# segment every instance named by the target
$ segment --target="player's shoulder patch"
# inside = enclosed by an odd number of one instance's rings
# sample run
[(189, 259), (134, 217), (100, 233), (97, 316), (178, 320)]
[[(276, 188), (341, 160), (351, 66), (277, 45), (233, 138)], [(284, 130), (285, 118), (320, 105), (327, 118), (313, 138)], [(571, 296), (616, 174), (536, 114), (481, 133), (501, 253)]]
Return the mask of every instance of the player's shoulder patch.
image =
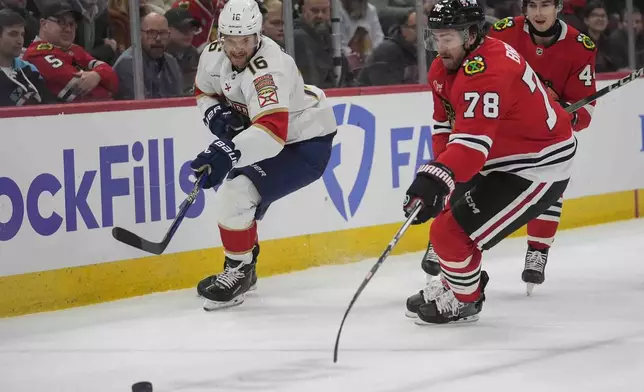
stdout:
[(188, 9), (190, 6), (190, 2), (188, 1), (181, 1), (178, 3), (178, 7), (184, 9)]
[(580, 32), (576, 39), (578, 41), (577, 42), (581, 43), (585, 49), (590, 50), (590, 51), (595, 50), (596, 46), (596, 45), (592, 40), (591, 38), (586, 35)]
[(49, 43), (44, 42), (39, 44), (38, 44), (36, 48), (37, 51), (46, 51), (53, 50), (53, 45)]
[(476, 55), (475, 57), (467, 59), (463, 63), (463, 70), (466, 76), (471, 76), (485, 72), (487, 66), (484, 58), (480, 55)]
[(493, 24), (492, 29), (499, 32), (513, 27), (516, 26), (516, 22), (514, 18), (512, 17), (508, 17), (499, 20)]
[(264, 74), (257, 77), (253, 80), (253, 84), (257, 93), (260, 108), (273, 104), (278, 104), (279, 100), (277, 92), (278, 88), (271, 74)]

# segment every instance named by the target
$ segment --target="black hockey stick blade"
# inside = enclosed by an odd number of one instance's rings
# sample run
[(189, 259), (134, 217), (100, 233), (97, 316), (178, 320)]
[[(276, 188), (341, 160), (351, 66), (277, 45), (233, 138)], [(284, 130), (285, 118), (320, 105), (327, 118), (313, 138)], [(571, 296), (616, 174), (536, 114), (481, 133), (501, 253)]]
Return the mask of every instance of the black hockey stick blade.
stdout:
[(164, 241), (157, 243), (149, 241), (126, 229), (119, 227), (114, 227), (112, 230), (112, 236), (117, 240), (125, 244), (156, 255), (159, 255), (163, 253), (170, 241)]
[(623, 78), (615, 82), (610, 85), (605, 87), (591, 95), (578, 101), (566, 107), (565, 109), (569, 114), (592, 102), (609, 93), (614, 90), (619, 88), (633, 81), (640, 77), (644, 76), (644, 67), (635, 71)]
[(410, 215), (395, 235), (381, 256), (371, 269), (362, 282), (360, 286), (354, 295), (344, 315), (336, 338), (334, 350), (334, 363), (336, 363), (338, 358), (339, 341), (344, 324), (349, 313), (353, 306), (364, 289), (375, 274), (381, 265), (389, 255), (402, 236), (407, 230), (422, 208), (422, 203), (418, 200)]
[(113, 227), (112, 234), (115, 239), (123, 243), (152, 254), (159, 255), (163, 253), (169, 244), (180, 224), (186, 215), (189, 207), (194, 203), (206, 177), (203, 173), (196, 181), (192, 191), (180, 206), (178, 213), (161, 242), (152, 242), (141, 237), (130, 231), (120, 227)]

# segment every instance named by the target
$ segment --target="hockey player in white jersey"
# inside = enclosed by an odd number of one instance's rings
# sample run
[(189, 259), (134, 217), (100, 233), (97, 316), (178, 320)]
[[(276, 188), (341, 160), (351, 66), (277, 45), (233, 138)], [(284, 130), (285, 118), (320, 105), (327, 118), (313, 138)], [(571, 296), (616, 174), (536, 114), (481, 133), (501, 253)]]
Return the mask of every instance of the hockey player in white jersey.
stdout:
[(247, 291), (254, 289), (257, 278), (255, 270), (259, 248), (256, 221), (261, 219), (271, 203), (310, 184), (321, 177), (328, 163), (337, 126), (332, 108), (327, 104), (325, 94), (317, 87), (304, 84), (294, 60), (269, 38), (261, 35), (262, 15), (255, 0), (229, 0), (223, 9), (218, 19), (218, 40), (211, 43), (201, 55), (195, 82), (198, 106), (204, 117), (204, 122), (215, 136), (213, 143), (190, 164), (197, 177), (205, 171), (208, 176), (202, 188), (218, 187), (216, 199), (219, 231), (225, 252), (224, 272), (207, 277), (198, 283), (197, 292), (205, 298), (204, 309), (209, 310), (241, 304)]

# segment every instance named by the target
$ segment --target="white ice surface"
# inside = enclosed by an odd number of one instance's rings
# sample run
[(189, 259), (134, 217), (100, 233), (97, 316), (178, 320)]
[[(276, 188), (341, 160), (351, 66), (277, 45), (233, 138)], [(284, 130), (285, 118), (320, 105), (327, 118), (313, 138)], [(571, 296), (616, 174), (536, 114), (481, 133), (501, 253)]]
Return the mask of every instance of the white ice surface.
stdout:
[(644, 219), (558, 233), (548, 264), (546, 283), (536, 288), (532, 297), (526, 297), (521, 277), (526, 239), (510, 239), (485, 254), (484, 267), (490, 274), (487, 297), (479, 323), (455, 326), (418, 326), (404, 316), (405, 299), (423, 286), (424, 276), (419, 266), (421, 253), (388, 258), (359, 299), (344, 327), (338, 364), (331, 362), (334, 339), (346, 306), (375, 259), (348, 265), (324, 267), (260, 280), (257, 292), (238, 307), (211, 313), (204, 312), (194, 290), (169, 292), (87, 307), (0, 320), (0, 392), (129, 392), (133, 382), (149, 379), (157, 392), (220, 391), (371, 391), (376, 392), (443, 391), (542, 391), (644, 391)]

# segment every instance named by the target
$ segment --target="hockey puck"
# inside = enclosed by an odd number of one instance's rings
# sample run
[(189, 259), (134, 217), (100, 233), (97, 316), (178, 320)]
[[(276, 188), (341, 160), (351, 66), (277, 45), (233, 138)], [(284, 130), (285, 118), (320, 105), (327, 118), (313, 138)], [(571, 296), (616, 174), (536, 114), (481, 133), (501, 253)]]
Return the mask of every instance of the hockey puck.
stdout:
[(153, 387), (151, 383), (146, 381), (141, 381), (143, 382), (138, 382), (132, 385), (132, 392), (153, 392)]

